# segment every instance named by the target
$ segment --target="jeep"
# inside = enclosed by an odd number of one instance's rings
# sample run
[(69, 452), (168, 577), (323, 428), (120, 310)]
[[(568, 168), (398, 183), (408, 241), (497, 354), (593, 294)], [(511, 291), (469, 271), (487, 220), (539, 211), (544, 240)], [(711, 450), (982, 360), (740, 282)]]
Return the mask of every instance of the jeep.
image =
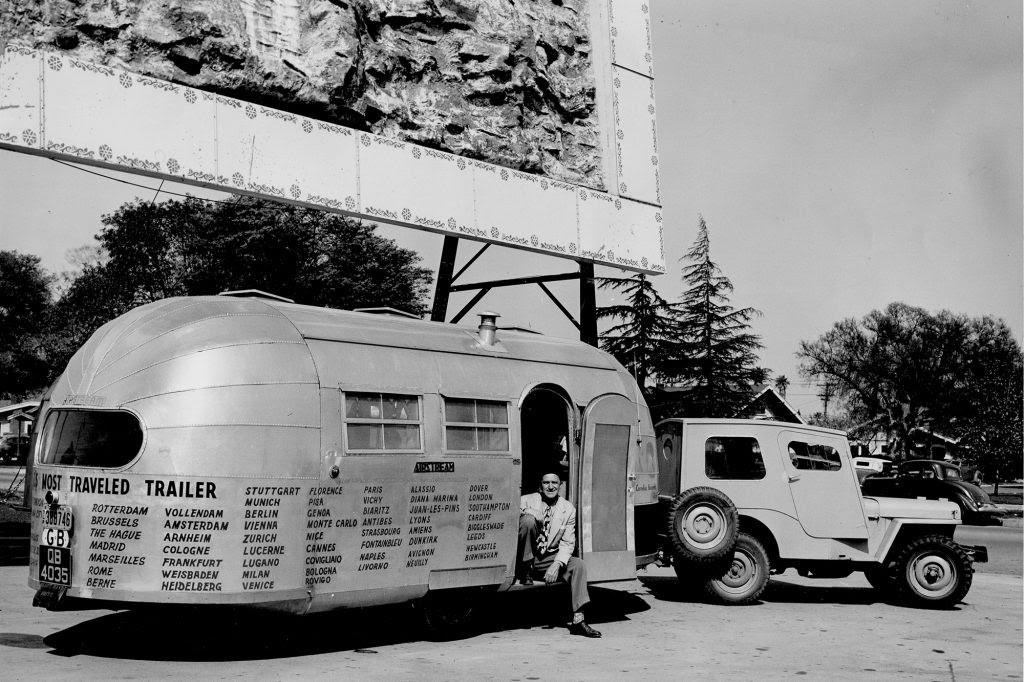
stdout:
[(681, 581), (697, 578), (716, 599), (729, 605), (756, 602), (771, 575), (792, 568), (805, 577), (842, 578), (861, 570), (874, 588), (919, 607), (946, 608), (960, 602), (971, 588), (974, 561), (987, 561), (987, 548), (963, 546), (953, 541), (954, 528), (961, 523), (959, 506), (951, 502), (862, 496), (845, 432), (798, 424), (755, 420), (697, 419), (668, 419), (657, 424), (660, 499), (663, 508), (662, 561), (673, 565)]

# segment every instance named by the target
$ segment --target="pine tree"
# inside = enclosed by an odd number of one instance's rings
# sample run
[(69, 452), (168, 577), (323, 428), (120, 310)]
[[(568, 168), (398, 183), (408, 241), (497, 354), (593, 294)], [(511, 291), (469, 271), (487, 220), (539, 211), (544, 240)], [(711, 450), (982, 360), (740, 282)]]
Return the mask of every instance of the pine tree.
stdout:
[(729, 302), (729, 296), (733, 291), (733, 285), (710, 256), (710, 241), (705, 220), (700, 215), (698, 236), (690, 249), (681, 260), (690, 262), (683, 269), (682, 279), (687, 288), (679, 304), (681, 309), (682, 353), (674, 363), (675, 383), (682, 387), (670, 412), (677, 416), (730, 417), (749, 400), (752, 381), (755, 377), (758, 359), (756, 352), (761, 348), (760, 337), (750, 332), (750, 320), (761, 312), (753, 308), (734, 309)]
[(601, 347), (612, 355), (630, 371), (643, 391), (648, 394), (647, 380), (661, 376), (674, 356), (678, 354), (678, 308), (661, 296), (644, 274), (638, 274), (625, 278), (599, 278), (599, 288), (609, 288), (623, 293), (626, 303), (598, 308), (598, 319), (613, 317), (621, 321), (607, 330), (601, 337)]

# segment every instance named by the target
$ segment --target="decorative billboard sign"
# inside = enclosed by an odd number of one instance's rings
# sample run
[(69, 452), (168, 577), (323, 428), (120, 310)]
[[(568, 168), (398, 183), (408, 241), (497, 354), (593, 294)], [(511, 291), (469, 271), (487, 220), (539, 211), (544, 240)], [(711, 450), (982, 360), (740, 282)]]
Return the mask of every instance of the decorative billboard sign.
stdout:
[[(360, 92), (344, 104), (351, 115), (374, 111), (374, 117), (355, 122), (374, 132), (364, 132), (336, 122), (313, 106), (330, 68), (307, 76), (312, 62), (325, 58), (342, 73), (344, 51), (366, 40), (359, 27), (338, 23), (335, 49), (323, 52), (310, 39), (302, 7), (252, 23), (247, 13), (207, 16), (190, 28), (156, 12), (135, 17), (133, 42), (114, 54), (92, 44), (93, 36), (49, 44), (36, 28), (68, 19), (44, 13), (19, 20), (0, 60), (0, 147), (330, 210), (357, 217), (650, 273), (664, 272), (647, 2), (636, 0), (554, 5), (535, 15), (514, 7), (480, 13), (474, 25), (451, 30), (437, 41), (379, 40), (369, 47), (381, 60), (415, 47), (407, 63), (426, 65), (422, 83), (392, 81), (385, 90)], [(266, 106), (233, 96), (229, 81), (183, 58), (132, 52), (139, 41), (155, 41), (166, 32), (186, 32), (206, 22), (219, 42), (237, 42), (270, 68), (280, 60), (301, 86), (292, 100)], [(551, 111), (518, 107), (509, 92), (528, 89), (538, 73), (558, 85), (559, 105)], [(509, 62), (511, 38), (497, 29), (518, 26), (536, 28), (539, 47)], [(586, 32), (592, 51), (560, 48), (567, 21)], [(492, 83), (485, 75), (515, 61), (519, 70)], [(263, 103), (278, 102), (280, 87), (260, 97)], [(275, 44), (252, 40), (253, 34), (279, 37)], [(388, 8), (365, 19), (387, 23)], [(137, 12), (127, 5), (116, 12)]]

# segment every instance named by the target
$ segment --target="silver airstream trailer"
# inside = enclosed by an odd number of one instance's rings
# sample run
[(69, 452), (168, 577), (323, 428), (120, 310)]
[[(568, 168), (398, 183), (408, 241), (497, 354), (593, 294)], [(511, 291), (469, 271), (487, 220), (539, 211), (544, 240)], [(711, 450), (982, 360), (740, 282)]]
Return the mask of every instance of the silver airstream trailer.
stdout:
[(43, 406), (31, 473), (32, 553), (29, 580), (39, 605), (67, 609), (99, 602), (121, 608), (145, 604), (248, 605), (300, 613), (459, 595), (464, 589), (513, 590), (519, 497), (555, 466), (568, 476), (567, 496), (579, 509), (577, 546), (593, 582), (627, 579), (655, 558), (656, 546), (637, 546), (636, 527), (652, 526), (657, 507), (657, 466), (653, 426), (633, 378), (607, 354), (582, 343), (495, 328), (491, 317), (477, 330), (392, 316), (314, 308), (261, 296), (172, 298), (140, 307), (100, 328), (72, 359)]

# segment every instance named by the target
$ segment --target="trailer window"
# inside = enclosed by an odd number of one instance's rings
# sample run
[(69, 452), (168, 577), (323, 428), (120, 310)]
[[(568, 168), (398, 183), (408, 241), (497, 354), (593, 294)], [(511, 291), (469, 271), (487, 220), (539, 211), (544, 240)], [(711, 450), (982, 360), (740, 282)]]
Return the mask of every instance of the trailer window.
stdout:
[(818, 444), (813, 444), (797, 441), (791, 441), (788, 446), (788, 453), (794, 468), (802, 470), (820, 470), (833, 471), (840, 470), (842, 465), (839, 453), (833, 446)]
[(138, 455), (143, 441), (143, 433), (138, 419), (131, 413), (119, 411), (52, 409), (46, 418), (40, 452), (40, 461), (46, 464), (106, 468), (114, 468), (126, 465)]
[(508, 406), (506, 402), (469, 399), (445, 398), (445, 419), (446, 449), (450, 451), (481, 452), (509, 452)]
[(705, 448), (705, 473), (709, 479), (754, 480), (764, 479), (766, 473), (760, 447), (756, 439), (748, 437), (713, 437), (706, 440)]
[(346, 392), (345, 403), (346, 440), (348, 452), (371, 451), (421, 451), (420, 397), (378, 393)]

